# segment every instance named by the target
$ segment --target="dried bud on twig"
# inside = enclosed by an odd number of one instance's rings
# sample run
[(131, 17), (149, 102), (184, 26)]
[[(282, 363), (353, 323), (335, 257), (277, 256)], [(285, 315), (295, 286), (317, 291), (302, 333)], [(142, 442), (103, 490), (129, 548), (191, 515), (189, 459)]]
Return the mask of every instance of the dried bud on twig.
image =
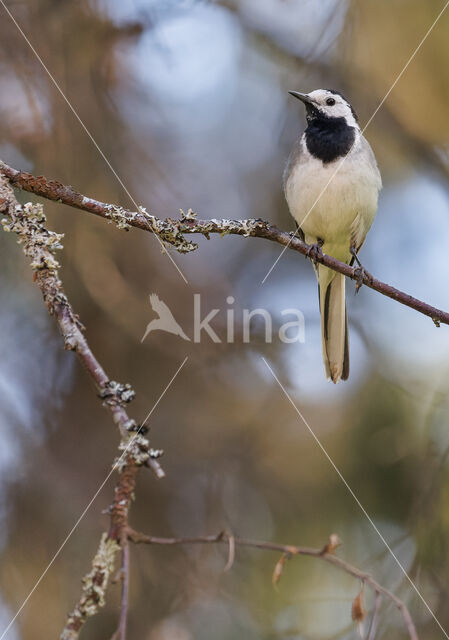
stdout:
[(334, 554), (336, 550), (342, 543), (337, 534), (334, 533), (330, 535), (328, 543), (323, 547), (322, 552), (321, 550), (322, 555), (329, 554)]
[(291, 553), (284, 553), (279, 559), (275, 566), (272, 577), (272, 585), (276, 588), (279, 582), (283, 572), (284, 567), (286, 563), (291, 557)]
[(223, 570), (224, 572), (228, 572), (232, 567), (235, 559), (235, 539), (234, 535), (230, 534), (227, 536), (228, 540), (229, 547), (228, 554), (228, 559), (226, 564)]
[(364, 587), (363, 584), (359, 593), (353, 601), (352, 606), (352, 620), (356, 622), (361, 623), (365, 619), (366, 613), (363, 602), (363, 595)]

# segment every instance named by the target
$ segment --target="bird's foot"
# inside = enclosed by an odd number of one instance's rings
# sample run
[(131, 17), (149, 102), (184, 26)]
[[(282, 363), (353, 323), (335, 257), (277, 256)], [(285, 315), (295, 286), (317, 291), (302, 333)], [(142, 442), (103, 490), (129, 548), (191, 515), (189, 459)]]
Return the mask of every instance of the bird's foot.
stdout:
[(316, 243), (309, 245), (306, 255), (310, 258), (315, 265), (316, 265), (319, 257), (320, 259), (323, 255), (322, 248), (322, 246), (324, 243), (320, 238)]
[(356, 283), (356, 288), (355, 293), (357, 294), (364, 282), (365, 278), (372, 279), (371, 275), (363, 266), (358, 257), (356, 248), (351, 246), (350, 252), (353, 257), (352, 263), (356, 262), (357, 266), (353, 267), (353, 272)]
[(364, 282), (365, 277), (370, 277), (370, 274), (365, 270), (363, 266), (358, 266), (353, 268), (353, 271), (356, 284), (355, 289), (355, 293), (357, 294)]

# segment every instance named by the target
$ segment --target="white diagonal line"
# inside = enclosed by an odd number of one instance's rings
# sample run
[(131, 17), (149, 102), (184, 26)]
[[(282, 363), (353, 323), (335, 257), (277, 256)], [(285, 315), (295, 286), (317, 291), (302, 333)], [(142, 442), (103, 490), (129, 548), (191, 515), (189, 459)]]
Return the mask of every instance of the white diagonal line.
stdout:
[[(7, 626), (0, 635), (0, 640), (4, 638), (27, 603), (45, 576), (60, 554), (66, 544), (79, 525), (82, 520), (101, 491), (118, 466), (124, 458), (127, 452), (137, 436), (140, 434), (138, 430), (126, 447), (120, 457), (111, 469), (71, 529), (39, 578), (29, 593), (16, 613)], [(185, 364), (189, 357), (186, 357), (162, 392), (157, 400), (144, 420), (141, 426), (143, 426), (166, 393)]]
[[(396, 85), (406, 70), (421, 48), (427, 38), (443, 14), (449, 4), (449, 0), (447, 1), (443, 8), (435, 19), (406, 63), (383, 98), (382, 99), (369, 119), (361, 131), (362, 136), (365, 131), (389, 96)], [(335, 170), (312, 205), (302, 221), (304, 223), (331, 183), (352, 151), (357, 138), (357, 136), (348, 153), (337, 166)], [(294, 233), (277, 258), (263, 279), (261, 284), (264, 284), (267, 279), (285, 252), (289, 247), (294, 237), (297, 237), (298, 228)]]
[(346, 480), (341, 472), (328, 453), (325, 448), (300, 411), (264, 357), (261, 358), (268, 369), (290, 403), (305, 425), (315, 441), (360, 509), (381, 540), (408, 581), (446, 638), (449, 639), (449, 636), (435, 615), (427, 602), (409, 575), (380, 531)]
[[(0, 0), (1, 4), (16, 27), (26, 42), (52, 82), (72, 112), (87, 135), (129, 198), (138, 212), (139, 206), (106, 156), (71, 103), (66, 96), (55, 79), (20, 26), (6, 5), (4, 0)], [(183, 273), (170, 254), (157, 234), (153, 234), (157, 239), (160, 244), (163, 251), (169, 258), (186, 284), (188, 284), (188, 280)]]

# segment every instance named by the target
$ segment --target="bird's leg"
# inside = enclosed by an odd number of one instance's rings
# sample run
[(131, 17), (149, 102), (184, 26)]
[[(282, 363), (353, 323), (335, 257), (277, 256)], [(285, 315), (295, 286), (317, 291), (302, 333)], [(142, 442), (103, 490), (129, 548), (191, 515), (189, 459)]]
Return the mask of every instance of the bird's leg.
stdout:
[(316, 266), (317, 260), (317, 258), (323, 256), (322, 249), (323, 243), (324, 245), (324, 240), (320, 238), (317, 238), (317, 242), (310, 245), (309, 245), (306, 256), (309, 257)]
[(366, 276), (371, 277), (371, 275), (363, 266), (358, 257), (357, 253), (357, 249), (353, 246), (350, 247), (350, 252), (353, 258), (351, 261), (351, 266), (355, 261), (358, 267), (354, 267), (354, 274), (356, 277), (356, 292), (357, 294), (363, 284), (363, 281)]
[(296, 228), (294, 232), (290, 232), (290, 235), (293, 237), (298, 237), (301, 241), (305, 243), (305, 236), (303, 231), (295, 219), (295, 224)]

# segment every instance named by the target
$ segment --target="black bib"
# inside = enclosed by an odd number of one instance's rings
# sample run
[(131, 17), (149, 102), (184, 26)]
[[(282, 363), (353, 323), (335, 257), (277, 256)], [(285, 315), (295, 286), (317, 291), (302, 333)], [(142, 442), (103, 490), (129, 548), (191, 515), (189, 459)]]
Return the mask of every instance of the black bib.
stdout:
[(351, 148), (354, 142), (356, 133), (355, 128), (348, 125), (344, 117), (332, 118), (321, 115), (311, 118), (305, 131), (305, 140), (308, 151), (314, 157), (321, 160), (324, 164), (329, 163), (347, 154)]

